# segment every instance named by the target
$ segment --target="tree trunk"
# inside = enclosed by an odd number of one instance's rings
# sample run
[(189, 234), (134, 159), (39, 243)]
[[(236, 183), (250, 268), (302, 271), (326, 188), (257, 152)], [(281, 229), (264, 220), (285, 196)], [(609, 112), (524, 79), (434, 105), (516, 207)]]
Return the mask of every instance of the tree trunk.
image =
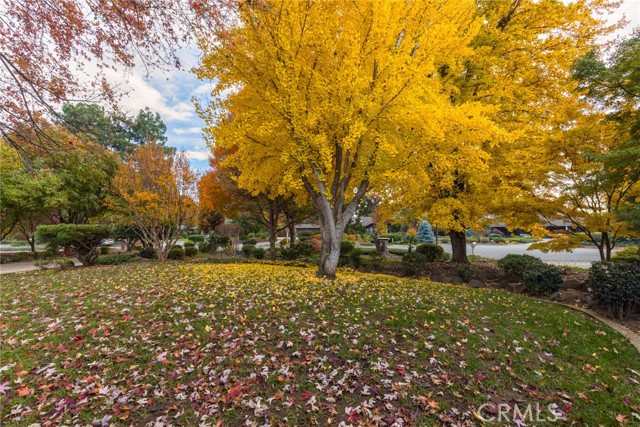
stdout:
[(30, 239), (29, 236), (27, 239), (29, 243), (31, 250), (32, 253), (35, 254), (36, 254), (35, 242), (35, 238), (33, 235)]
[(290, 240), (289, 245), (290, 248), (293, 248), (295, 246), (296, 236), (296, 230), (295, 225), (294, 223), (290, 223), (288, 227), (289, 231)]
[(468, 263), (466, 248), (466, 236), (464, 231), (450, 231), (449, 234), (451, 242), (452, 250), (452, 257), (451, 262), (458, 263)]
[(607, 261), (611, 261), (611, 257), (612, 247), (608, 232), (603, 232), (602, 235), (602, 244), (606, 251), (605, 256), (605, 260)]
[(319, 266), (318, 275), (332, 280), (336, 278), (336, 272), (339, 260), (342, 236), (342, 232), (336, 234), (332, 233), (323, 233), (322, 249), (322, 253)]
[(600, 259), (602, 261), (606, 261), (606, 257), (603, 244), (601, 241), (600, 243), (594, 242), (597, 248), (598, 248)]
[(269, 203), (268, 225), (269, 241), (269, 258), (273, 260), (276, 258), (276, 241), (277, 227), (279, 212), (275, 202), (270, 200)]

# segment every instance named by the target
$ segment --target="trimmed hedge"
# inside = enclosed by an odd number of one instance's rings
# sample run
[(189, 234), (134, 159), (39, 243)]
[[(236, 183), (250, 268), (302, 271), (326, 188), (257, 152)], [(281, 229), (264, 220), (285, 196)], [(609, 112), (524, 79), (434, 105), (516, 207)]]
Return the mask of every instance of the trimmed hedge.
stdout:
[(599, 262), (593, 263), (589, 271), (589, 286), (599, 301), (603, 302), (607, 307), (611, 315), (617, 319), (623, 319), (633, 314), (640, 305), (640, 263), (625, 261), (616, 261), (614, 262)]
[(197, 255), (198, 251), (198, 250), (196, 247), (192, 246), (185, 246), (184, 249), (185, 256), (189, 256), (188, 257)]
[(407, 253), (402, 256), (402, 264), (405, 275), (409, 276), (413, 276), (419, 273), (424, 265), (428, 262), (425, 254), (416, 252), (412, 253)]
[(96, 259), (95, 264), (98, 265), (117, 265), (125, 263), (130, 261), (137, 256), (133, 254), (112, 254), (114, 255), (101, 256)]
[(416, 253), (423, 254), (424, 256), (425, 262), (432, 262), (441, 261), (445, 258), (445, 254), (444, 249), (440, 246), (436, 244), (432, 243), (426, 243), (416, 246)]
[(179, 246), (173, 246), (169, 251), (167, 258), (171, 260), (179, 260), (184, 258), (185, 254), (185, 252), (183, 248)]
[(252, 251), (256, 248), (254, 244), (243, 244), (242, 248), (242, 252), (244, 256), (249, 257), (251, 256)]
[(264, 259), (266, 255), (266, 251), (264, 248), (254, 247), (252, 251), (251, 252), (251, 256), (257, 259)]
[(504, 271), (511, 276), (522, 279), (524, 279), (525, 272), (538, 268), (540, 268), (546, 265), (541, 259), (528, 255), (520, 255), (510, 254), (499, 260), (498, 259), (497, 265)]
[(552, 265), (545, 264), (541, 265), (537, 265), (523, 273), (523, 279), (525, 286), (525, 290), (532, 295), (539, 295), (548, 296), (560, 290), (563, 285), (563, 278), (562, 271), (557, 267)]
[(185, 238), (196, 243), (204, 243), (206, 235), (196, 234), (192, 234), (194, 235), (189, 235), (185, 236)]

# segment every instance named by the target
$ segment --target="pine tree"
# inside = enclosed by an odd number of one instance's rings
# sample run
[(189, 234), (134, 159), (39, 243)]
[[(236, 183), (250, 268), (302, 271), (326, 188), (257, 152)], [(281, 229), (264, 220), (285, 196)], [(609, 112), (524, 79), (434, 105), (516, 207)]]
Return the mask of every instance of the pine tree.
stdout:
[(420, 225), (418, 229), (418, 240), (422, 243), (435, 243), (435, 236), (433, 232), (430, 224), (427, 220), (423, 220)]

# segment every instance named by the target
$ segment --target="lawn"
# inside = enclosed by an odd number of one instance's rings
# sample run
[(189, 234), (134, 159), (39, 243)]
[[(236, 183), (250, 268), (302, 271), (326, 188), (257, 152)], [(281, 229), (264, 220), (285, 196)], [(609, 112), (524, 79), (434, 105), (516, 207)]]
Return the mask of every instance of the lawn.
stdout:
[(479, 419), (492, 417), (502, 402), (525, 410), (527, 404), (539, 405), (546, 420), (561, 417), (559, 421), (524, 422), (520, 425), (631, 425), (640, 423), (640, 356), (626, 340), (597, 321), (549, 302), (495, 290), (477, 289), (383, 276), (344, 273), (333, 283), (315, 278), (313, 269), (263, 265), (156, 264), (150, 263), (0, 276), (0, 426), (80, 425), (115, 426), (355, 425), (383, 426), (486, 425)]

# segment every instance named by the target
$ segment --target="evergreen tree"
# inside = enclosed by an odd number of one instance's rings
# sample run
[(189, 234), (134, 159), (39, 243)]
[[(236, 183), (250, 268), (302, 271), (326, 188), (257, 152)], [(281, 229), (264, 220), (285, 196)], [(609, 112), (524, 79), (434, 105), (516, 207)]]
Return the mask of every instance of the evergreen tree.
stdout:
[(432, 230), (432, 228), (429, 222), (425, 220), (423, 220), (420, 225), (418, 231), (418, 240), (422, 243), (435, 243), (435, 236)]

